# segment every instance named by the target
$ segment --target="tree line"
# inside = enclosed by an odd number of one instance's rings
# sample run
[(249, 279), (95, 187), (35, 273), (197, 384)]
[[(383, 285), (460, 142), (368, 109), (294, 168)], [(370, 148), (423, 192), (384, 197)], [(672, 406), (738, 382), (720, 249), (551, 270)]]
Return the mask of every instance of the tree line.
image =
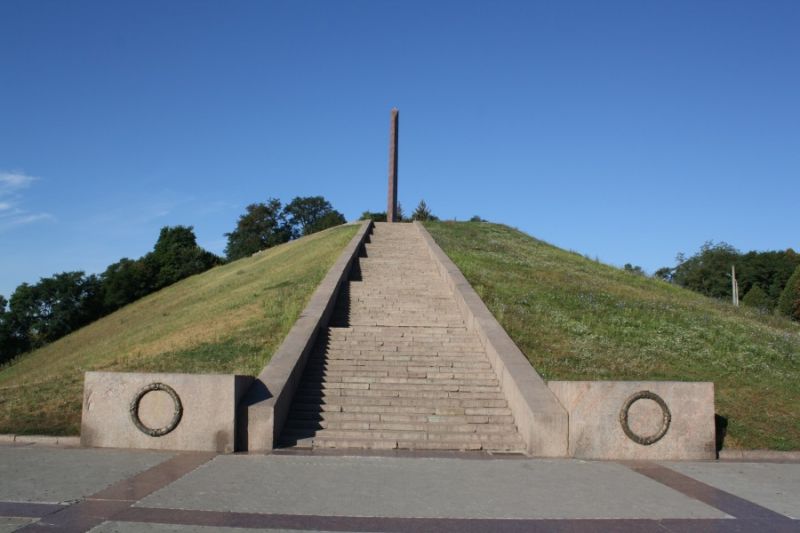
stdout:
[(800, 321), (800, 255), (790, 248), (783, 251), (752, 251), (743, 253), (725, 242), (717, 243), (710, 241), (704, 244), (698, 252), (687, 258), (684, 253), (678, 254), (675, 267), (662, 267), (654, 273), (656, 277), (711, 297), (732, 299), (731, 267), (734, 266), (742, 304), (758, 309), (766, 313), (777, 313)]
[(248, 205), (244, 214), (240, 216), (235, 229), (231, 233), (226, 233), (227, 241), (225, 253), (228, 260), (234, 260), (251, 255), (261, 250), (287, 242), (292, 239), (314, 233), (346, 222), (344, 215), (334, 209), (330, 203), (323, 196), (297, 197), (283, 207), (279, 199), (271, 198), (265, 203), (257, 203)]
[(34, 284), (23, 283), (16, 288), (8, 301), (0, 295), (0, 364), (20, 354), (43, 346), (135, 300), (191, 275), (201, 272), (223, 262), (220, 258), (197, 245), (193, 228), (184, 226), (163, 227), (153, 250), (137, 260), (125, 258), (111, 265), (100, 275), (87, 275), (82, 271), (64, 272), (45, 278)]
[(38, 283), (19, 285), (8, 300), (0, 294), (0, 364), (7, 362), (18, 355), (44, 346), (124, 306), (189, 276), (203, 272), (217, 265), (251, 255), (266, 248), (346, 222), (345, 218), (321, 196), (295, 198), (284, 207), (278, 199), (270, 198), (266, 203), (249, 204), (232, 232), (227, 233), (226, 257), (222, 258), (199, 247), (192, 226), (163, 227), (152, 250), (138, 259), (123, 258), (107, 267), (104, 273), (87, 275), (84, 271), (64, 272), (40, 279)]

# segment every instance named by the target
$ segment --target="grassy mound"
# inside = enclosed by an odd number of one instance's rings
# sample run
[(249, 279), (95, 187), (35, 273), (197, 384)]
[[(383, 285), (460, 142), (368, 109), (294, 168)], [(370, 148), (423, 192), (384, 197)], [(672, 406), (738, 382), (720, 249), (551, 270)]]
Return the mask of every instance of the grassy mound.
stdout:
[(544, 379), (714, 381), (716, 388), (716, 411), (728, 421), (725, 448), (800, 449), (800, 325), (744, 307), (736, 308), (669, 284), (616, 269), (557, 248), (508, 227), (485, 223), (439, 223), (426, 223), (426, 228), (459, 268)]
[(266, 251), (186, 279), (140, 300), (41, 349), (22, 356), (0, 371), (0, 433), (75, 434), (79, 432), (84, 372), (91, 370), (120, 371), (258, 374), (287, 334), (316, 287), (355, 233), (358, 226), (340, 226)]

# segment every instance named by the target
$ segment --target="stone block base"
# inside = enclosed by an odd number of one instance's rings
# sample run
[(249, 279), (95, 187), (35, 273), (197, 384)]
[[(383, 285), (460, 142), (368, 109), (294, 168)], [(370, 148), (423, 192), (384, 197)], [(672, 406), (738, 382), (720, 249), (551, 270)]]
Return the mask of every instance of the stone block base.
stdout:
[(233, 452), (236, 440), (236, 406), (252, 381), (252, 377), (228, 375), (198, 375), (192, 374), (89, 372), (85, 374), (81, 430), (81, 445), (91, 447), (138, 448), (167, 450)]
[(569, 455), (577, 458), (598, 459), (652, 460), (715, 459), (714, 388), (711, 382), (652, 382), (552, 381), (547, 384), (569, 413)]

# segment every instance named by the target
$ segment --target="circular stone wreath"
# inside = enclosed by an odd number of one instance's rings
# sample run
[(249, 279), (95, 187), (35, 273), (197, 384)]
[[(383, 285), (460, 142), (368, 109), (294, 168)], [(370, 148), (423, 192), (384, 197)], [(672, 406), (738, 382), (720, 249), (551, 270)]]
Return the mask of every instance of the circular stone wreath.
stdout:
[[(635, 442), (642, 445), (650, 445), (660, 440), (667, 432), (670, 426), (671, 420), (671, 413), (665, 401), (659, 395), (647, 390), (637, 392), (628, 397), (620, 410), (619, 419), (623, 430), (628, 437)], [(654, 401), (660, 406), (662, 413), (662, 425), (657, 433), (647, 436), (641, 436), (633, 432), (630, 427), (628, 418), (629, 410), (633, 404), (640, 399), (649, 399)]]
[[(136, 394), (131, 402), (129, 411), (131, 419), (135, 426), (142, 432), (152, 437), (160, 437), (166, 435), (176, 428), (181, 419), (183, 410), (181, 401), (177, 393), (168, 385), (161, 383), (152, 383), (141, 388)], [(161, 428), (150, 428), (143, 424), (139, 416), (139, 407), (141, 399), (148, 393), (154, 391), (162, 391), (167, 393), (173, 401), (174, 405), (174, 412), (171, 421), (165, 426)]]

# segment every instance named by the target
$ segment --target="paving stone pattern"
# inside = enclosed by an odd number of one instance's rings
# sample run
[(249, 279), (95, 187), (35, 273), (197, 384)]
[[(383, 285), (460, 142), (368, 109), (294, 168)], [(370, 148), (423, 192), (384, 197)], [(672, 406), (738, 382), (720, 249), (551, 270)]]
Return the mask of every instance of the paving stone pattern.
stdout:
[(468, 330), (450, 290), (441, 278), (418, 231), (410, 224), (378, 223), (340, 293), (330, 326), (322, 333), (308, 362), (280, 440), (282, 446), (326, 448), (472, 450), (523, 452), (524, 446), (494, 372), (477, 335)]
[[(0, 445), (0, 531), (54, 532), (154, 531), (158, 532), (275, 531), (364, 531), (394, 533), (411, 531), (520, 533), (539, 532), (646, 532), (703, 533), (712, 532), (797, 533), (800, 529), (799, 513), (800, 462), (764, 463), (719, 462), (669, 463), (532, 459), (519, 455), (405, 450), (366, 451), (354, 457), (350, 450), (291, 450), (265, 455), (216, 455), (209, 453), (169, 454), (127, 450), (49, 448), (39, 445)], [(63, 479), (78, 482), (69, 491), (56, 494), (49, 485)], [(743, 497), (746, 493), (759, 498), (758, 503)], [(695, 475), (699, 475), (713, 483), (702, 483)]]

